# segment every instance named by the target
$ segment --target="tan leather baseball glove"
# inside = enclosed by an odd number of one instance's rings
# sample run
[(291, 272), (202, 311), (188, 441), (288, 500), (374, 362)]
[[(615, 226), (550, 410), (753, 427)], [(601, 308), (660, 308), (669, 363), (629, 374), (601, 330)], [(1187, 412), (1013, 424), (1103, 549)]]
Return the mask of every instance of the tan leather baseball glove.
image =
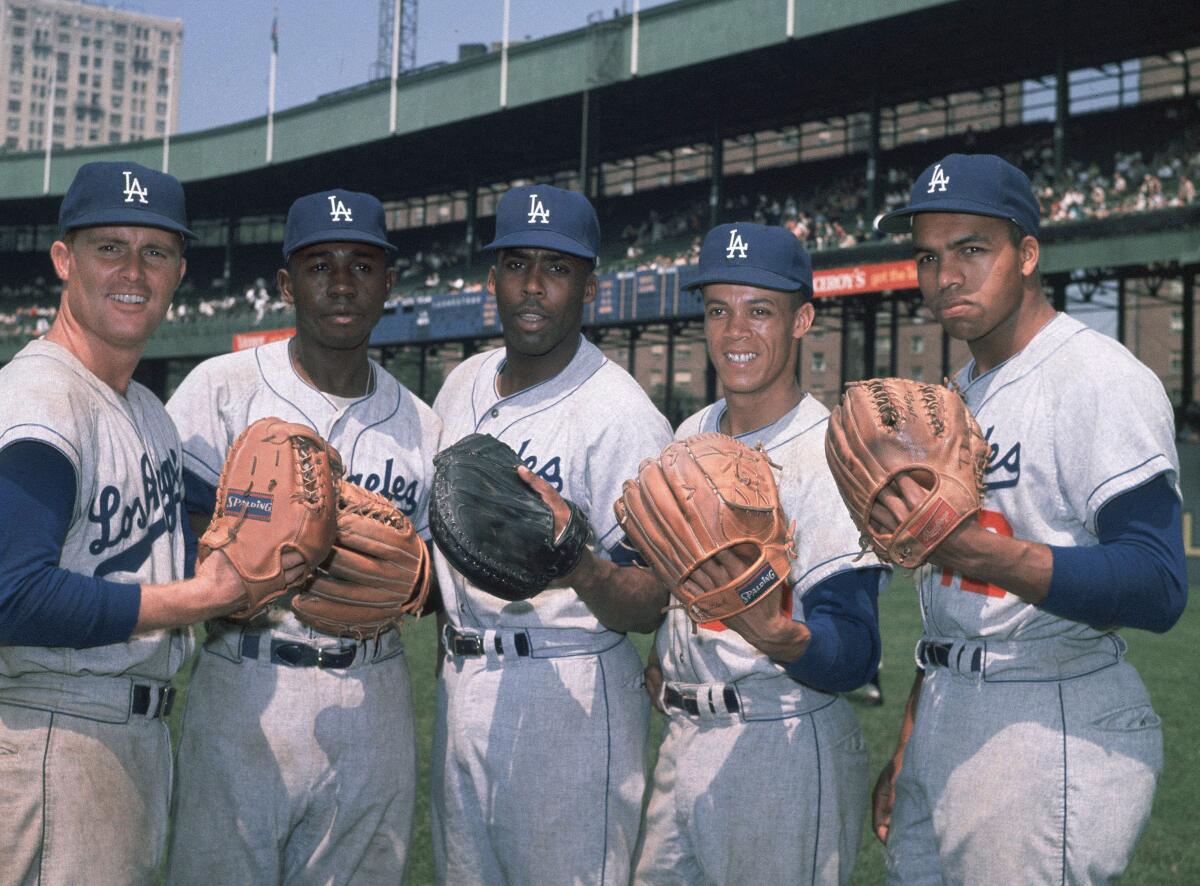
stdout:
[[(840, 405), (833, 410), (827, 429), (825, 445), (828, 462), (840, 493), (861, 535), (864, 551), (869, 547), (883, 560), (908, 568), (918, 568), (953, 530), (981, 509), (983, 476), (990, 448), (959, 392), (938, 384), (925, 384), (898, 378), (878, 378), (849, 384)], [(925, 499), (890, 532), (884, 531), (870, 518), (881, 492), (899, 476), (909, 474), (925, 492)]]
[(336, 538), (331, 553), (312, 583), (290, 603), (301, 622), (325, 633), (362, 639), (375, 636), (392, 626), (399, 627), (405, 615), (419, 614), (429, 592), (429, 552), (410, 521), (384, 497), (342, 480), (339, 486)]
[(311, 571), (327, 557), (336, 531), (335, 485), (342, 472), (342, 461), (336, 450), (308, 427), (265, 417), (247, 427), (229, 449), (218, 485), (214, 515), (206, 532), (199, 539), (198, 562), (219, 550), (227, 556), (244, 583), (245, 607), (227, 617), (242, 621), (252, 617), (289, 589), (282, 561), (285, 550), (299, 553)]
[[(792, 534), (781, 506), (771, 466), (765, 454), (719, 433), (703, 433), (668, 445), (657, 459), (643, 460), (636, 480), (625, 481), (622, 497), (613, 505), (619, 522), (630, 541), (695, 622), (702, 623), (732, 617), (766, 600), (776, 588), (787, 589), (792, 552)], [(740, 575), (718, 587), (707, 587), (700, 574), (705, 564), (721, 552), (737, 548), (741, 557), (752, 561)]]

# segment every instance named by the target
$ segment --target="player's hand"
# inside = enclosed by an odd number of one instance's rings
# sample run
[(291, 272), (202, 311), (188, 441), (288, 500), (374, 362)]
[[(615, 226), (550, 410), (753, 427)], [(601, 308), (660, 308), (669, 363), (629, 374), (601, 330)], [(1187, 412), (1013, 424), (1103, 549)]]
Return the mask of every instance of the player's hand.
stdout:
[(663, 699), (663, 690), (664, 678), (660, 660), (656, 649), (652, 645), (644, 672), (644, 683), (646, 691), (650, 698), (652, 705), (665, 715), (667, 712)]
[(929, 490), (920, 484), (912, 473), (903, 473), (896, 476), (879, 494), (872, 509), (870, 521), (873, 529), (885, 533), (893, 533), (918, 508), (928, 495)]
[[(216, 550), (197, 566), (196, 577), (206, 584), (207, 592), (215, 605), (226, 607), (226, 612), (234, 612), (243, 607), (246, 600), (245, 587), (241, 577), (223, 550)], [(288, 549), (282, 553), (283, 577), (290, 587), (303, 581), (308, 569), (302, 554)]]
[(894, 756), (888, 762), (880, 773), (872, 793), (872, 825), (875, 836), (886, 846), (890, 828), (891, 817), (895, 800), (895, 783), (900, 770), (900, 764)]
[[(524, 466), (520, 466), (517, 470), (518, 476), (538, 494), (550, 509), (554, 518), (554, 536), (556, 543), (560, 540), (571, 516), (570, 508), (560, 494), (547, 481)], [(577, 577), (593, 565), (592, 561), (595, 555), (586, 547), (577, 566), (568, 574), (550, 582), (546, 587), (551, 588), (572, 587)]]
[[(806, 651), (811, 635), (806, 625), (795, 621), (783, 610), (783, 594), (791, 593), (790, 586), (785, 583), (773, 589), (768, 598), (740, 614), (722, 620), (723, 624), (737, 633), (759, 651), (776, 661), (789, 662), (796, 660)], [(695, 592), (702, 593), (716, 590), (744, 573), (755, 561), (753, 546), (743, 545), (719, 552), (699, 566), (689, 579)]]

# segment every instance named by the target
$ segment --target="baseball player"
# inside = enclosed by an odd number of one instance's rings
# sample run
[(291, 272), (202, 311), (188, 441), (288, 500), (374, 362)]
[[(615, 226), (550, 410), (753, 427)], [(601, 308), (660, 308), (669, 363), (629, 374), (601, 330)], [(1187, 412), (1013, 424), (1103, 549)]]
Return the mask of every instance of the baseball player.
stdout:
[[(876, 832), (887, 843), (889, 883), (1108, 883), (1123, 872), (1148, 816), (1162, 760), (1161, 725), (1116, 629), (1123, 626), (1165, 631), (1179, 618), (1187, 599), (1172, 409), (1158, 379), (1120, 344), (1053, 310), (1039, 283), (1039, 207), (1024, 174), (996, 156), (951, 154), (923, 171), (908, 204), (880, 220), (884, 232), (911, 232), (924, 302), (951, 336), (967, 341), (973, 358), (955, 378), (990, 445), (983, 512), (943, 540), (917, 575), (924, 630), (916, 655), (919, 667), (894, 757), (877, 782), (874, 801)], [(890, 486), (872, 516), (879, 526), (893, 530), (924, 494), (907, 478)]]
[[(416, 754), (408, 667), (397, 630), (360, 642), (325, 635), (302, 624), (284, 600), (249, 622), (212, 621), (191, 682), (179, 753), (179, 780), (169, 866), (171, 883), (395, 883), (403, 876), (416, 792)], [(190, 373), (167, 405), (183, 438), (183, 476), (190, 510), (203, 524), (212, 513), (215, 489), (227, 446), (253, 421), (270, 415), (311, 427), (341, 452), (347, 480), (389, 498), (427, 538), (427, 499), (440, 423), (431, 410), (367, 356), (368, 341), (393, 282), (382, 204), (367, 194), (332, 189), (302, 197), (291, 206), (285, 227), (284, 264), (276, 279), (284, 299), (296, 308), (295, 338), (207, 360)]]
[[(683, 285), (703, 290), (707, 349), (726, 396), (685, 421), (675, 433), (678, 440), (703, 432), (721, 432), (762, 450), (782, 469), (776, 477), (784, 513), (794, 521), (795, 562), (779, 606), (769, 601), (725, 621), (695, 626), (681, 607), (671, 610), (658, 632), (646, 684), (669, 718), (657, 763), (635, 876), (637, 883), (846, 883), (855, 864), (868, 792), (867, 750), (852, 709), (837, 693), (863, 686), (875, 671), (881, 651), (875, 597), (888, 574), (873, 556), (860, 557), (858, 535), (826, 465), (824, 440), (829, 411), (801, 389), (795, 377), (800, 341), (814, 320), (810, 256), (788, 230), (743, 222), (716, 226), (704, 239), (698, 265)], [(784, 797), (786, 825), (775, 816)], [(718, 586), (733, 575), (715, 577)]]
[(496, 298), (506, 346), (470, 357), (447, 378), (433, 407), (444, 422), (443, 448), (474, 432), (490, 434), (511, 446), (527, 466), (526, 479), (552, 501), (571, 500), (584, 511), (595, 535), (595, 548), (568, 577), (572, 586), (547, 590), (532, 599), (511, 604), (471, 586), (435, 551), (435, 563), (445, 606), (444, 652), (432, 763), (434, 852), (439, 881), (456, 884), (538, 883), (623, 884), (628, 882), (645, 784), (644, 755), (649, 713), (639, 656), (622, 631), (654, 630), (667, 594), (648, 571), (619, 567), (612, 560), (629, 561), (612, 508), (624, 481), (671, 440), (669, 426), (633, 379), (580, 336), (583, 306), (595, 296), (599, 226), (594, 209), (583, 195), (543, 185), (508, 190), (499, 203), (488, 289)]
[(169, 681), (193, 649), (190, 631), (179, 627), (238, 608), (243, 586), (224, 555), (209, 557), (197, 578), (186, 581), (180, 440), (160, 401), (131, 378), (147, 340), (162, 320), (185, 271), (184, 240), (190, 237), (182, 188), (175, 178), (130, 162), (83, 164), (64, 197), (59, 216), (60, 236), (49, 252), (64, 289), (58, 314), (46, 337), (27, 344), (0, 373), (0, 714), (0, 843), (3, 847), (0, 883), (153, 883), (165, 849), (171, 774), (171, 750), (164, 718), (173, 703)]

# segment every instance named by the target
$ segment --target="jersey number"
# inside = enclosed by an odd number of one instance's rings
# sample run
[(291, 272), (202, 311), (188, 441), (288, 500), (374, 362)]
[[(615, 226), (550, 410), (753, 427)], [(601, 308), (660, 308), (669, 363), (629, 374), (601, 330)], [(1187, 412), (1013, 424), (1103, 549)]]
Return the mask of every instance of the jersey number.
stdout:
[[(1006, 537), (1012, 537), (1014, 533), (1012, 527), (1002, 513), (984, 509), (979, 512), (978, 521), (985, 529)], [(998, 586), (962, 575), (960, 586), (963, 591), (980, 594), (990, 597), (1003, 597), (1006, 591)], [(955, 573), (945, 569), (941, 569), (941, 587), (947, 587), (951, 585)]]

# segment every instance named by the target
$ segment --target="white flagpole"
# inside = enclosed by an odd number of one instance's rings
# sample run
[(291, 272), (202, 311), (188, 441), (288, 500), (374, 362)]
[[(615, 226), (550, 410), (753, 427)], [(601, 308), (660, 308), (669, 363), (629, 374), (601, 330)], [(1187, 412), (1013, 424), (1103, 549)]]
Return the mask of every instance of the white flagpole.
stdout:
[(165, 174), (169, 172), (170, 142), (174, 119), (173, 99), (175, 52), (176, 43), (174, 40), (169, 50), (167, 85), (167, 115), (165, 131), (163, 141), (162, 170)]
[(639, 56), (639, 14), (640, 0), (633, 0), (631, 43), (631, 55), (630, 72), (631, 76), (637, 76), (638, 72)]
[(786, 17), (786, 35), (789, 39), (795, 36), (795, 0), (786, 0), (787, 4)]
[(507, 106), (508, 53), (510, 18), (510, 0), (504, 0), (503, 7), (503, 23), (501, 57), (500, 90), (500, 106), (503, 108)]
[(53, 121), (54, 95), (56, 87), (56, 66), (52, 65), (50, 81), (46, 99), (44, 128), (45, 148), (42, 193), (49, 194), (53, 141)]
[(389, 133), (395, 133), (397, 125), (397, 111), (401, 18), (403, 5), (403, 0), (394, 0), (391, 61), (391, 78), (389, 124)]
[(274, 5), (274, 15), (272, 29), (272, 50), (270, 58), (269, 79), (269, 87), (265, 163), (270, 164), (273, 159), (273, 119), (275, 107), (275, 99), (278, 47), (278, 1)]

